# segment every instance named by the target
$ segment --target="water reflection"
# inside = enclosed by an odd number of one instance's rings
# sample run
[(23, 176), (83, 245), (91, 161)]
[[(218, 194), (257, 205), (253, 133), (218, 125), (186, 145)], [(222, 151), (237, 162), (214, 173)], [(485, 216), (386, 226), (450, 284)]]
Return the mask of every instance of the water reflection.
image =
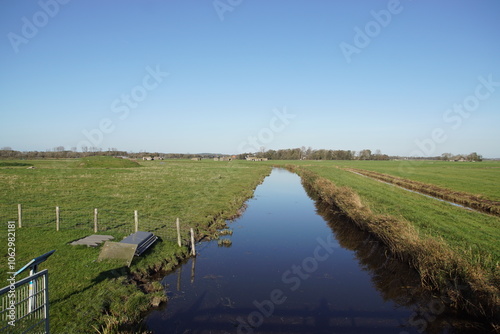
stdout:
[(149, 329), (156, 333), (393, 333), (397, 334), (420, 333), (466, 333), (457, 329), (456, 322), (449, 321), (451, 315), (438, 298), (421, 289), (417, 274), (408, 266), (390, 257), (385, 249), (367, 234), (320, 202), (311, 200), (295, 174), (275, 170), (256, 191), (243, 216), (230, 225), (235, 233), (230, 237), (232, 244), (231, 248), (219, 247), (216, 241), (203, 243), (198, 250), (198, 257), (190, 260), (173, 274), (165, 277), (163, 283), (168, 286), (169, 303), (164, 309), (154, 312), (146, 319)]
[(256, 311), (255, 307), (245, 308), (236, 308), (229, 298), (220, 300), (218, 304), (210, 308), (205, 307), (210, 292), (204, 290), (187, 309), (176, 311), (168, 317), (163, 318), (161, 327), (156, 325), (155, 333), (285, 333), (413, 333), (418, 332), (398, 329), (399, 321), (393, 320), (393, 312), (375, 311), (370, 312), (349, 310), (343, 311), (335, 310), (330, 300), (322, 298), (310, 307), (306, 306), (298, 309), (276, 309), (271, 317), (267, 317), (261, 312)]
[[(317, 200), (315, 204), (317, 211), (327, 222), (337, 240), (343, 248), (353, 250), (362, 268), (368, 271), (376, 288), (384, 299), (394, 301), (399, 305), (407, 307), (413, 311), (406, 321), (407, 325), (416, 329), (420, 333), (484, 333), (488, 330), (484, 325), (464, 315), (460, 314), (449, 305), (449, 300), (445, 294), (440, 294), (422, 287), (417, 271), (406, 263), (392, 257), (388, 248), (376, 240), (368, 233), (362, 230), (337, 210), (327, 203)], [(313, 196), (306, 187), (309, 196)]]

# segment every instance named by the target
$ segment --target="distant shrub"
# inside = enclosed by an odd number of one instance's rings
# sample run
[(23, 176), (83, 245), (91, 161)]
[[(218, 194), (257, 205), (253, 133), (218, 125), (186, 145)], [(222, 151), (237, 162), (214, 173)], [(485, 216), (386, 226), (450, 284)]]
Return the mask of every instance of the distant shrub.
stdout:
[(19, 166), (33, 166), (33, 165), (29, 163), (13, 162), (0, 161), (0, 167), (4, 167)]

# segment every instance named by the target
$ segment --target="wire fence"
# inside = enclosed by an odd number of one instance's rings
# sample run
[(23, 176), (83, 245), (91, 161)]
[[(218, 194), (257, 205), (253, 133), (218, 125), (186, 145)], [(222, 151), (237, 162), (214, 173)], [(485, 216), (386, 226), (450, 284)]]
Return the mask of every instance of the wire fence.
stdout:
[[(56, 231), (74, 230), (76, 229), (87, 230), (93, 233), (114, 233), (126, 235), (136, 232), (137, 230), (151, 232), (165, 240), (173, 241), (177, 242), (177, 232), (176, 221), (177, 217), (163, 216), (156, 214), (151, 214), (147, 212), (110, 209), (106, 208), (95, 208), (67, 209), (63, 207), (51, 207), (27, 204), (9, 205), (0, 205), (0, 222), (15, 221), (18, 228), (27, 229), (35, 228), (52, 229)], [(180, 229), (182, 240), (189, 241), (190, 230), (189, 226), (181, 221), (180, 224)]]

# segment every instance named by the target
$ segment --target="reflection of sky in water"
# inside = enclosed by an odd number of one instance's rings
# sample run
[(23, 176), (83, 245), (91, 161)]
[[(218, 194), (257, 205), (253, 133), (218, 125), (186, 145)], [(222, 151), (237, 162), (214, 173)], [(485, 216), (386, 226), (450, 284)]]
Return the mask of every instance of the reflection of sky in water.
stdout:
[[(412, 312), (389, 301), (385, 301), (374, 287), (369, 271), (362, 269), (353, 251), (342, 248), (332, 236), (332, 230), (321, 216), (317, 215), (314, 201), (309, 198), (302, 187), (299, 176), (276, 168), (270, 176), (256, 189), (254, 198), (248, 202), (248, 207), (241, 218), (228, 225), (234, 232), (230, 238), (233, 245), (229, 248), (218, 247), (216, 242), (200, 243), (196, 261), (194, 282), (191, 283), (192, 259), (177, 272), (166, 277), (163, 282), (169, 285), (169, 302), (166, 310), (153, 312), (148, 319), (149, 328), (157, 333), (182, 333), (186, 330), (194, 330), (198, 333), (237, 333), (236, 318), (246, 319), (250, 313), (257, 310), (254, 303), (269, 299), (273, 289), (280, 289), (287, 300), (283, 304), (274, 306), (273, 314), (254, 332), (270, 333), (279, 332), (300, 333), (304, 332), (325, 333), (348, 328), (350, 333), (401, 333), (400, 325), (407, 322)], [(333, 253), (323, 262), (315, 261), (317, 265), (308, 273), (301, 268), (300, 273), (293, 272), (293, 266), (302, 266), (305, 259), (314, 257), (315, 251), (320, 245), (318, 237), (326, 243), (329, 237), (335, 247)], [(415, 328), (404, 328), (409, 333), (416, 333)], [(318, 254), (325, 255), (326, 251), (322, 248)], [(181, 290), (177, 291), (179, 282)]]

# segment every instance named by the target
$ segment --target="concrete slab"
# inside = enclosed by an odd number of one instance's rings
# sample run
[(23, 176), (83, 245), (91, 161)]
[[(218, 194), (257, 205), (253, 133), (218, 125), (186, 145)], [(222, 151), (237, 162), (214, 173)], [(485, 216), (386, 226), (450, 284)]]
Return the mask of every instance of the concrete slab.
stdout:
[(113, 259), (125, 261), (124, 262), (125, 265), (130, 266), (134, 256), (137, 248), (137, 244), (117, 243), (119, 242), (106, 241), (102, 249), (98, 258), (98, 261), (101, 261), (105, 259)]
[(89, 247), (96, 247), (103, 243), (103, 242), (114, 239), (114, 237), (109, 235), (92, 235), (86, 237), (70, 243), (72, 245), (85, 245)]

